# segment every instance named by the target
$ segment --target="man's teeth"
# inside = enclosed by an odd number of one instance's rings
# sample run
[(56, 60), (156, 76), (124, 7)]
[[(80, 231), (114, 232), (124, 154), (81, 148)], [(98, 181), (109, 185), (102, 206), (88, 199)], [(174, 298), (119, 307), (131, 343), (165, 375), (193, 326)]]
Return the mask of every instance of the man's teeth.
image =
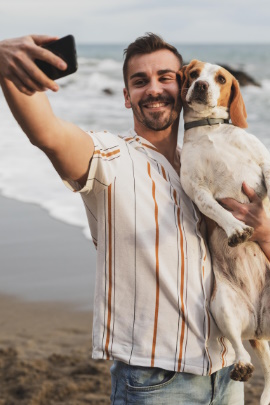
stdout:
[(162, 102), (164, 103), (156, 103), (146, 104), (145, 107), (150, 108), (156, 108), (166, 106), (166, 103)]

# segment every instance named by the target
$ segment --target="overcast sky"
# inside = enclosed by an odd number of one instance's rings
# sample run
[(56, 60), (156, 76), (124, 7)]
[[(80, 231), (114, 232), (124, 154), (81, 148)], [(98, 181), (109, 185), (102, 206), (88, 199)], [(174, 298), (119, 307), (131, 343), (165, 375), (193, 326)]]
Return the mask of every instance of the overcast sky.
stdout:
[(270, 43), (270, 0), (141, 0), (0, 0), (0, 39), (34, 33), (43, 33), (63, 36), (70, 33), (74, 35), (78, 43), (128, 43), (147, 32), (154, 32), (161, 35), (168, 41), (176, 43)]

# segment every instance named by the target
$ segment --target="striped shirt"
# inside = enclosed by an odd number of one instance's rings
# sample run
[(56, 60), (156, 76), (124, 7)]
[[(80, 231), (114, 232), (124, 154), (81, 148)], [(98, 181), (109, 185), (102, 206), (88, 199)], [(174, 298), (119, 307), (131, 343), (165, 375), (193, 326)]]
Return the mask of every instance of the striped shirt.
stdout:
[(93, 331), (93, 358), (119, 360), (137, 366), (153, 366), (165, 369), (203, 375), (207, 375), (234, 362), (234, 352), (228, 340), (223, 337), (210, 314), (209, 307), (213, 278), (209, 252), (200, 231), (200, 215), (194, 205), (181, 188), (179, 176), (165, 157), (148, 141), (131, 130), (124, 136), (117, 136), (106, 132), (90, 134), (94, 142), (95, 148), (86, 185), (80, 189), (79, 185), (71, 181), (68, 186), (80, 192), (85, 206), (93, 241), (97, 249), (97, 267), (95, 293)]

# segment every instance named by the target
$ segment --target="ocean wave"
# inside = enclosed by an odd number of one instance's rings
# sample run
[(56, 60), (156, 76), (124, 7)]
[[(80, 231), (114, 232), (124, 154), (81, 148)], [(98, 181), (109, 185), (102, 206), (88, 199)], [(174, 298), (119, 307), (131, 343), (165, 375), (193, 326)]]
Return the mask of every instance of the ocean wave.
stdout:
[(256, 95), (260, 97), (261, 96), (265, 95), (269, 96), (270, 86), (270, 79), (265, 79), (260, 82), (261, 86), (262, 87), (259, 87), (251, 85), (246, 86), (242, 88), (241, 87), (241, 92), (244, 96), (247, 95)]
[(114, 90), (117, 91), (119, 90), (119, 80), (114, 79), (109, 76), (99, 72), (97, 72), (90, 74), (87, 78), (86, 83), (88, 87), (92, 90), (101, 90), (105, 88), (109, 88)]
[(261, 84), (263, 89), (269, 91), (270, 91), (270, 79), (265, 79), (263, 80), (262, 80)]
[(89, 68), (94, 68), (98, 70), (105, 71), (112, 71), (117, 70), (121, 75), (122, 69), (122, 63), (113, 59), (106, 59), (86, 58), (78, 58), (78, 72), (82, 69)]
[(101, 61), (100, 62), (97, 66), (98, 70), (103, 71), (110, 71), (117, 70), (117, 72), (122, 71), (122, 63), (119, 62), (112, 59), (105, 59)]

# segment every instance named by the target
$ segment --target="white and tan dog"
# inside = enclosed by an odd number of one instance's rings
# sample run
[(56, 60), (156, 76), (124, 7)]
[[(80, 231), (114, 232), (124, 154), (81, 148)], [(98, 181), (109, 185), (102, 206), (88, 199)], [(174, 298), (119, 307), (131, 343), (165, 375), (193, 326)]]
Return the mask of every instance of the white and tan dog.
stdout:
[[(261, 361), (264, 372), (265, 386), (261, 399), (261, 405), (268, 405), (270, 401), (270, 352), (268, 342), (270, 338), (270, 264), (257, 243), (248, 241), (254, 230), (237, 219), (217, 202), (223, 198), (231, 197), (242, 203), (250, 202), (242, 190), (244, 180), (261, 197), (269, 214), (268, 197), (270, 197), (270, 154), (257, 138), (243, 130), (246, 126), (246, 111), (237, 80), (228, 71), (219, 66), (194, 60), (181, 71), (182, 87), (181, 94), (184, 111), (185, 128), (184, 141), (181, 157), (181, 180), (184, 190), (195, 203), (203, 214), (215, 221), (215, 227), (210, 236), (209, 245), (211, 251), (215, 280), (210, 309), (221, 331), (231, 342), (236, 354), (235, 367), (231, 374), (232, 379), (246, 381), (251, 375), (254, 368), (249, 355), (243, 345), (242, 340), (249, 340)], [(232, 124), (227, 123), (230, 117)]]

